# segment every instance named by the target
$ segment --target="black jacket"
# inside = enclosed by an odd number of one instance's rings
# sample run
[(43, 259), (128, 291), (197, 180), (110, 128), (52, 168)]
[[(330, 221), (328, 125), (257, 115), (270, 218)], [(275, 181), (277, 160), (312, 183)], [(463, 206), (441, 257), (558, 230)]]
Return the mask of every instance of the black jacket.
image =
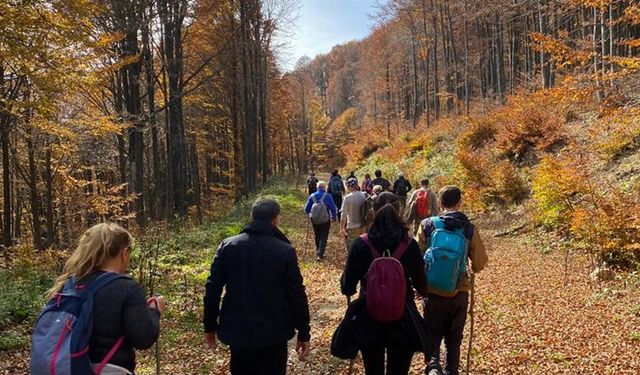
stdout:
[[(373, 256), (369, 248), (361, 238), (357, 238), (352, 244), (341, 280), (341, 290), (343, 295), (350, 296), (356, 293), (357, 284), (360, 283), (360, 288), (361, 294), (366, 288), (366, 275), (373, 260)], [(418, 245), (416, 241), (412, 240), (409, 246), (400, 259), (404, 270), (407, 282), (407, 299), (412, 300), (414, 296), (412, 286), (421, 294), (426, 295), (426, 286), (425, 265)], [(370, 241), (379, 252), (389, 249), (392, 254), (395, 249), (406, 233), (406, 230), (396, 234), (382, 233), (377, 233), (375, 228), (371, 227), (368, 232)]]
[[(377, 323), (368, 316), (364, 303), (366, 284), (366, 274), (373, 260), (373, 256), (369, 248), (362, 239), (358, 238), (352, 244), (341, 280), (341, 290), (344, 295), (350, 296), (356, 293), (357, 284), (360, 283), (360, 298), (353, 303), (352, 316), (347, 315), (341, 335), (334, 337), (335, 347), (350, 342), (359, 348), (371, 346), (400, 347), (409, 350), (422, 351), (426, 344), (426, 334), (424, 324), (417, 311), (414, 300), (413, 286), (421, 295), (426, 296), (427, 292), (425, 266), (418, 244), (414, 239), (400, 259), (404, 270), (407, 282), (407, 298), (405, 314), (399, 321), (386, 324)], [(380, 232), (374, 225), (368, 229), (369, 239), (379, 252), (389, 249), (393, 253), (399, 243), (407, 234), (407, 229), (391, 228), (385, 232)]]
[[(310, 318), (307, 298), (295, 251), (283, 233), (268, 222), (254, 221), (246, 226), (239, 235), (225, 239), (217, 250), (205, 288), (203, 321), (205, 332), (216, 332), (223, 343), (240, 348), (259, 348), (277, 344), (288, 340), (294, 336), (294, 329), (298, 330), (298, 341), (310, 341)], [(226, 292), (220, 309), (220, 303), (223, 287)]]
[[(111, 282), (98, 291), (94, 297), (93, 324), (89, 355), (92, 362), (100, 363), (113, 347), (119, 337), (124, 336), (123, 343), (108, 362), (125, 368), (132, 372), (135, 368), (136, 357), (134, 349), (148, 349), (156, 342), (159, 332), (159, 321), (160, 315), (158, 310), (148, 307), (144, 291), (137, 282), (129, 278), (120, 278)], [(104, 272), (98, 271), (79, 281), (80, 284), (88, 284)]]

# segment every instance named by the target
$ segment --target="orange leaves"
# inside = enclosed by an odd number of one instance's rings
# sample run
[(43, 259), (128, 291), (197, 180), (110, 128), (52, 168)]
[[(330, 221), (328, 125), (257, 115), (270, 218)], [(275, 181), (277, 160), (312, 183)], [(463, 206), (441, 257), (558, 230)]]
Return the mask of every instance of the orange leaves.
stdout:
[(533, 41), (533, 46), (536, 50), (545, 52), (551, 54), (555, 61), (562, 67), (574, 65), (585, 65), (592, 62), (593, 53), (589, 50), (586, 50), (575, 48), (575, 46), (569, 45), (570, 41), (560, 39), (564, 36), (561, 34), (558, 38), (549, 35), (533, 32), (530, 34)]
[(631, 4), (625, 8), (623, 19), (622, 20), (630, 23), (633, 25), (640, 25), (640, 4), (636, 3), (635, 4)]
[(606, 195), (595, 193), (593, 199), (584, 203), (575, 212), (570, 228), (571, 232), (575, 237), (579, 246), (597, 255), (600, 259), (616, 265), (628, 265), (628, 261), (640, 261), (640, 249), (638, 245), (640, 241), (640, 201), (636, 192), (626, 192), (620, 189), (611, 189)]
[(548, 91), (541, 90), (531, 95), (525, 96), (516, 96), (511, 98), (508, 106), (494, 115), (501, 124), (496, 135), (496, 148), (504, 155), (519, 161), (523, 159), (530, 150), (547, 150), (552, 146), (559, 143), (565, 139), (563, 127), (564, 123), (563, 107), (554, 100), (552, 96), (547, 95)]

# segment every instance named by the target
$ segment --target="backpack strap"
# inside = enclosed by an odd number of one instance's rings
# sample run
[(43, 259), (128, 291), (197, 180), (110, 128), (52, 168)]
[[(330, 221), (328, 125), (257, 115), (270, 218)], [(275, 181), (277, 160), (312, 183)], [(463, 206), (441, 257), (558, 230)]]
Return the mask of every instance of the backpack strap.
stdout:
[(411, 239), (408, 235), (403, 238), (394, 251), (395, 252), (391, 255), (395, 258), (399, 260), (408, 248), (410, 244), (411, 240)]
[(324, 203), (324, 200), (328, 193), (326, 191), (322, 196), (320, 200), (320, 202)]
[(88, 290), (94, 295), (103, 287), (113, 281), (117, 279), (124, 278), (130, 278), (127, 276), (119, 273), (113, 272), (106, 272), (100, 275), (87, 286)]
[(445, 226), (443, 222), (440, 218), (439, 216), (433, 216), (431, 219), (432, 222), (436, 230), (437, 229), (445, 229)]
[[(410, 237), (407, 234), (400, 242), (391, 256), (399, 260), (405, 252), (409, 246), (411, 241)], [(381, 255), (373, 245), (370, 240), (367, 233), (365, 233), (359, 236), (367, 245), (371, 251), (374, 259), (381, 257)]]
[(115, 354), (118, 349), (121, 345), (124, 339), (124, 336), (121, 336), (116, 342), (109, 352), (108, 353), (94, 370), (94, 374), (99, 375), (100, 375), (105, 366), (107, 365), (109, 361)]
[[(119, 273), (113, 272), (105, 272), (97, 277), (94, 281), (91, 282), (87, 288), (88, 291), (94, 295), (103, 287), (113, 281), (117, 279), (126, 278), (130, 278), (127, 276)], [(94, 374), (100, 375), (105, 366), (109, 363), (109, 361), (115, 354), (120, 346), (121, 346), (125, 336), (121, 336), (100, 363), (94, 370)]]
[[(435, 228), (435, 229), (446, 230), (446, 228), (445, 224), (441, 219), (439, 216), (435, 216), (431, 218), (431, 220)], [(457, 228), (454, 230), (450, 232), (454, 232), (459, 233), (464, 235), (464, 228)]]
[(363, 233), (365, 234), (360, 235), (360, 238), (366, 243), (370, 250), (373, 256), (373, 260), (374, 259), (381, 257), (381, 255), (375, 248), (371, 242), (368, 236), (368, 233)]
[(316, 199), (314, 195), (316, 194), (312, 194), (310, 197), (313, 203), (317, 203), (318, 201)]

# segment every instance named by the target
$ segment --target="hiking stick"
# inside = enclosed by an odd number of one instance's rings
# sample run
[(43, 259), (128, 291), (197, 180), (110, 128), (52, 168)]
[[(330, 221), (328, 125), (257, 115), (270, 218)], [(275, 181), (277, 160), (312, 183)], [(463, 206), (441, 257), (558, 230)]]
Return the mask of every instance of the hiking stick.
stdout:
[[(150, 291), (150, 297), (156, 297), (155, 288), (155, 281), (158, 263), (158, 259), (160, 243), (160, 236), (155, 236), (155, 241), (153, 245), (153, 264), (151, 268), (151, 273), (149, 277)], [(160, 367), (160, 352), (159, 341), (160, 333), (159, 331), (158, 338), (155, 343), (155, 359), (156, 375), (160, 375), (161, 372)]]
[[(354, 364), (355, 362), (355, 358), (349, 361), (349, 363), (347, 375), (352, 375), (353, 371)], [(351, 297), (349, 296), (347, 296), (347, 308), (348, 308), (351, 301)]]
[(475, 321), (474, 316), (475, 294), (475, 275), (471, 272), (470, 282), (471, 280), (470, 302), (469, 306), (470, 322), (470, 327), (468, 347), (467, 355), (466, 372), (467, 375), (470, 373), (470, 368), (471, 356), (472, 344), (474, 333), (474, 325)]
[(303, 250), (303, 254), (305, 258), (306, 258), (308, 254), (309, 238), (309, 228), (310, 224), (309, 223), (310, 219), (307, 217), (306, 221), (305, 230), (305, 242)]

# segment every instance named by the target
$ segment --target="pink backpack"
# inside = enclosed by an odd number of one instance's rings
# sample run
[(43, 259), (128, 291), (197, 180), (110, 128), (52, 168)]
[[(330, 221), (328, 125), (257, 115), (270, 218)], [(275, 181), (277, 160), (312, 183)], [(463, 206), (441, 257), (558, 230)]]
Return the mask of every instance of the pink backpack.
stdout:
[(366, 233), (359, 237), (367, 244), (371, 251), (374, 259), (366, 275), (367, 282), (366, 291), (366, 303), (367, 311), (371, 318), (376, 321), (382, 323), (387, 323), (399, 320), (404, 315), (407, 291), (407, 284), (402, 264), (399, 260), (407, 249), (411, 240), (408, 236), (402, 240), (391, 256), (388, 249), (381, 255), (375, 248), (370, 241)]

